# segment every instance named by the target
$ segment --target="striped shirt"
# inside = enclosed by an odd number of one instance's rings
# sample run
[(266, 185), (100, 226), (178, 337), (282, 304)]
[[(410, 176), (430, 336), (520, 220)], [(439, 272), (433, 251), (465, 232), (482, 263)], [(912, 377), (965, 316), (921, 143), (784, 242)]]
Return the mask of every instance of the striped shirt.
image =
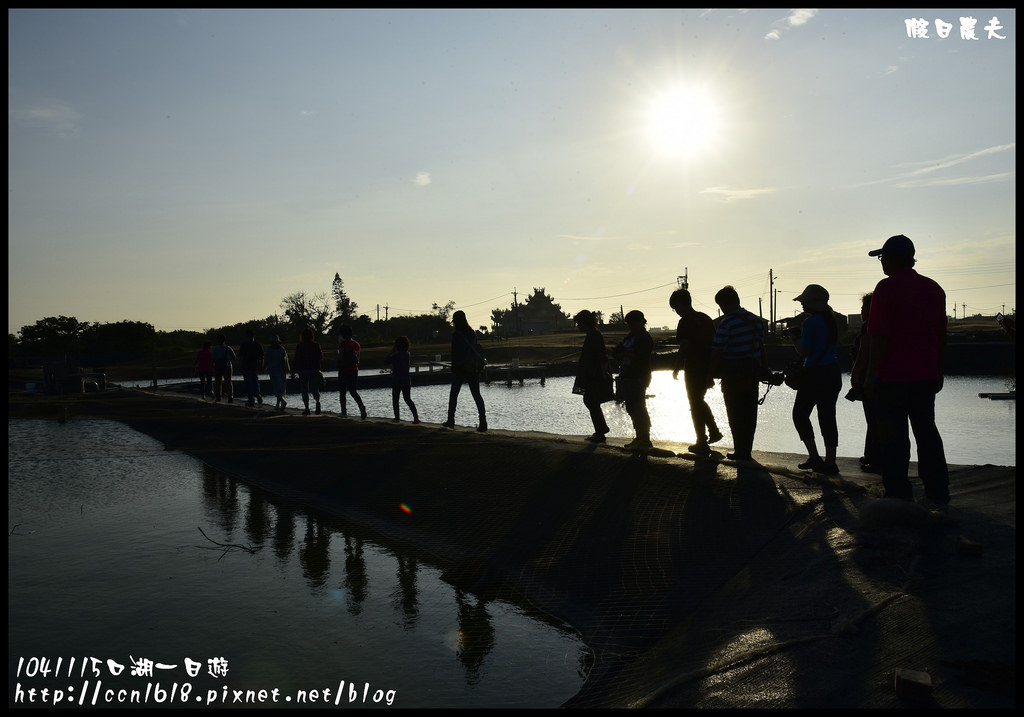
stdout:
[(720, 322), (712, 346), (712, 351), (721, 351), (722, 358), (726, 360), (736, 360), (753, 358), (758, 359), (762, 356), (763, 336), (763, 323), (761, 319), (745, 309), (738, 307), (725, 315)]

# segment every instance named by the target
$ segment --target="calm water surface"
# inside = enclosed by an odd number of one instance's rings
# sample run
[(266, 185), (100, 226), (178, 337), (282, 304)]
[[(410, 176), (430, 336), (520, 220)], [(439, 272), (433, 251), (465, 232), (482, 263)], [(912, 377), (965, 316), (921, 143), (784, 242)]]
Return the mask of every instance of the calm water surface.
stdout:
[[(1015, 465), (1015, 400), (997, 401), (979, 398), (978, 394), (1006, 392), (1005, 377), (947, 377), (936, 401), (936, 420), (943, 438), (948, 463), (960, 465)], [(571, 394), (573, 377), (548, 378), (542, 387), (537, 379), (509, 387), (502, 383), (480, 386), (485, 401), (489, 426), (496, 429), (538, 431), (560, 435), (588, 435), (594, 431), (581, 397)], [(673, 380), (670, 371), (656, 371), (648, 391), (653, 440), (689, 444), (695, 440), (683, 380)], [(806, 452), (794, 429), (791, 414), (795, 392), (784, 386), (771, 388), (760, 407), (754, 450), (801, 454)], [(837, 409), (840, 437), (839, 456), (856, 457), (863, 455), (864, 423), (862, 403), (845, 401), (841, 396)], [(423, 421), (440, 423), (447, 419), (449, 385), (414, 386), (411, 394)], [(392, 418), (391, 389), (364, 389), (359, 392), (371, 416)], [(633, 437), (632, 423), (622, 405), (613, 402), (603, 405), (613, 437)], [(725, 438), (717, 447), (733, 446), (720, 389), (717, 384), (706, 396)], [(477, 421), (476, 409), (467, 387), (463, 387), (458, 401), (456, 424), (475, 428)], [(322, 409), (334, 413), (341, 411), (338, 393), (323, 394)], [(287, 395), (289, 407), (302, 407), (300, 394)], [(405, 420), (412, 420), (407, 407), (400, 401), (400, 416)], [(347, 397), (349, 415), (359, 415), (351, 398)], [(812, 414), (818, 446), (822, 449), (816, 415)], [(849, 387), (849, 374), (845, 374), (843, 395)], [(912, 460), (917, 461), (916, 446), (912, 443)], [(263, 391), (269, 391), (269, 384), (262, 383)]]
[[(330, 689), (330, 707), (341, 683), (342, 706), (387, 705), (406, 707), (555, 707), (576, 693), (584, 681), (590, 652), (570, 629), (537, 619), (504, 602), (484, 602), (441, 581), (439, 570), (411, 552), (384, 547), (339, 520), (271, 498), (114, 421), (83, 419), (66, 422), (9, 419), (9, 705), (29, 687), (64, 690), (66, 699), (78, 699), (88, 678), (90, 700), (97, 678), (79, 673), (84, 657), (101, 658), (103, 688), (145, 690), (146, 684), (190, 684), (187, 706), (221, 705), (222, 689), (279, 690), (279, 708), (304, 691)], [(33, 656), (63, 660), (62, 676), (29, 676)], [(130, 676), (132, 659), (147, 659), (171, 668), (154, 668), (153, 676)], [(105, 671), (108, 658), (126, 667), (118, 678)], [(186, 657), (202, 666), (194, 679), (185, 670)], [(208, 672), (223, 663), (228, 671), (215, 678)], [(73, 656), (77, 663), (70, 677), (66, 667)], [(158, 706), (154, 690), (146, 706)]]

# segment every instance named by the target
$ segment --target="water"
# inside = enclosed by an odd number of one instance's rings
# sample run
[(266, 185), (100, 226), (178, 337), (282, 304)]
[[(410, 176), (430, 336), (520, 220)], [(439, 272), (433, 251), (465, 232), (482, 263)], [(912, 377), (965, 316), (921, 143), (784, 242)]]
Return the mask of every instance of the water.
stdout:
[[(978, 393), (999, 393), (1007, 391), (1006, 377), (949, 376), (936, 400), (936, 421), (944, 441), (947, 462), (954, 465), (994, 465), (1015, 466), (1015, 400), (996, 401), (979, 398)], [(589, 435), (594, 430), (580, 397), (571, 393), (573, 377), (548, 378), (543, 386), (535, 379), (521, 386), (496, 383), (481, 386), (490, 428), (542, 432), (560, 435)], [(683, 380), (673, 380), (670, 371), (655, 371), (648, 391), (648, 406), (652, 419), (652, 440), (687, 445), (695, 440)], [(760, 407), (754, 449), (772, 452), (806, 454), (793, 426), (791, 412), (796, 392), (784, 386), (772, 388)], [(864, 423), (862, 403), (840, 399), (837, 409), (839, 432), (838, 456), (857, 457), (863, 455)], [(413, 386), (412, 397), (424, 422), (441, 423), (447, 419), (449, 385)], [(359, 390), (371, 417), (393, 418), (390, 388)], [(621, 404), (609, 403), (603, 406), (613, 437), (633, 437), (632, 423)], [(705, 395), (726, 438), (715, 447), (733, 446), (720, 389), (717, 385)], [(467, 387), (461, 389), (455, 423), (474, 428), (477, 424), (476, 408)], [(339, 393), (333, 392), (321, 395), (322, 410), (331, 413), (340, 413)], [(299, 393), (285, 396), (290, 408), (303, 407)], [(815, 414), (811, 414), (819, 449), (823, 450)], [(412, 420), (407, 407), (400, 398), (402, 420)], [(346, 404), (350, 415), (359, 415), (350, 396)], [(235, 396), (244, 398), (240, 382), (235, 382)], [(844, 392), (849, 388), (849, 374), (844, 375)], [(917, 461), (916, 446), (912, 440), (912, 460)], [(269, 392), (269, 382), (262, 381), (262, 391)], [(265, 400), (272, 406), (275, 399), (264, 394)]]
[[(9, 707), (30, 688), (61, 690), (65, 699), (91, 698), (98, 680), (103, 683), (98, 704), (107, 706), (106, 689), (153, 690), (144, 706), (223, 706), (223, 690), (268, 690), (279, 689), (277, 707), (329, 688), (331, 707), (340, 690), (342, 707), (386, 705), (405, 707), (557, 707), (580, 689), (589, 663), (589, 649), (565, 626), (554, 626), (501, 601), (484, 602), (441, 581), (439, 570), (414, 552), (390, 548), (367, 538), (358, 528), (298, 505), (278, 501), (123, 425), (105, 420), (83, 419), (66, 422), (9, 419)], [(39, 656), (62, 661), (60, 675), (38, 676)], [(151, 676), (131, 676), (133, 659), (157, 662)], [(86, 657), (100, 658), (101, 676), (80, 672)], [(111, 676), (106, 660), (125, 666), (121, 676)], [(186, 672), (186, 657), (200, 669), (194, 678)]]

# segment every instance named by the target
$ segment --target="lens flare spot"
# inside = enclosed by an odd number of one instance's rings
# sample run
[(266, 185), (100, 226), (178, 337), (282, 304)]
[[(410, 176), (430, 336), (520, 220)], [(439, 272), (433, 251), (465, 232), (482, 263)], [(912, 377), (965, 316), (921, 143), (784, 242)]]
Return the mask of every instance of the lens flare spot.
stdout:
[(411, 514), (412, 510), (410, 506), (409, 505), (405, 503), (401, 503), (399, 507), (400, 507), (401, 510), (407, 514)]

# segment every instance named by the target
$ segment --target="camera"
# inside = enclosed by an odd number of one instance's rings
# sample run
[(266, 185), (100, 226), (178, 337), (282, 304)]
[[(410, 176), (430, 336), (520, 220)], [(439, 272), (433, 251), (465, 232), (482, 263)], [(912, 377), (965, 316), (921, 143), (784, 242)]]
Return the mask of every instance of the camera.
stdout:
[(862, 391), (855, 388), (851, 388), (844, 396), (845, 399), (852, 402), (862, 400)]
[(785, 380), (785, 376), (784, 372), (770, 372), (764, 377), (764, 382), (771, 386), (779, 386), (783, 384)]

